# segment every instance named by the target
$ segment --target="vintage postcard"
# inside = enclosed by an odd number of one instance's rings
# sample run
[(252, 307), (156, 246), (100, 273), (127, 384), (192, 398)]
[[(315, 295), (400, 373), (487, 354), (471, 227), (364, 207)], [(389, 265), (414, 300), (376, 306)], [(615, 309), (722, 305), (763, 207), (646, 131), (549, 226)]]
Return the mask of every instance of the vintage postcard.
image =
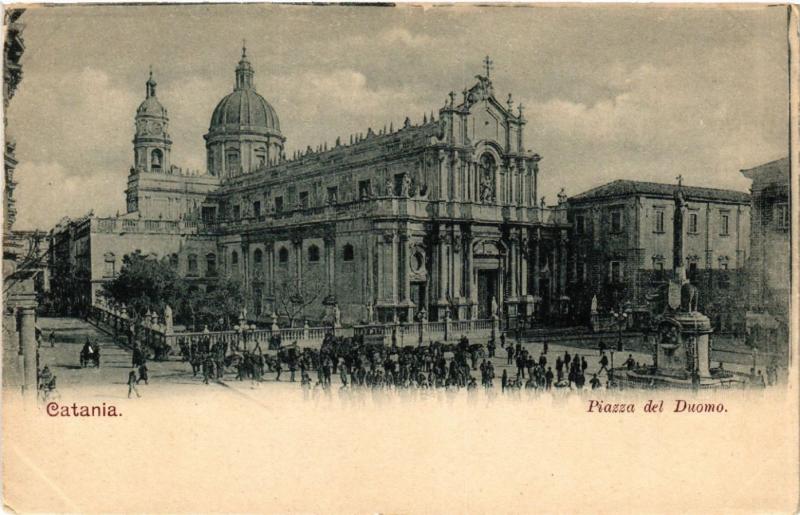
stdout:
[(446, 5), (271, 4), (17, 5), (4, 10), (3, 399), (3, 501), (7, 512), (274, 513), (789, 513), (798, 510), (797, 269), (792, 273), (797, 242), (798, 28), (796, 9), (785, 5)]

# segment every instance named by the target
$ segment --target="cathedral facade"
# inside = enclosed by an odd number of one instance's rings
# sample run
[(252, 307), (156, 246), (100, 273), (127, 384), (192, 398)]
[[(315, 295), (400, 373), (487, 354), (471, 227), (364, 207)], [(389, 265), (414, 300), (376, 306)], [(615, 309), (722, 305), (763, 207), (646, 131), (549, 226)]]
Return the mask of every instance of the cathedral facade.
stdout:
[(567, 307), (567, 204), (551, 207), (538, 202), (539, 155), (529, 149), (523, 106), (496, 98), (489, 67), (459, 96), (451, 92), (443, 106), (420, 123), (372, 130), (345, 140), (286, 155), (277, 111), (256, 91), (255, 72), (244, 50), (234, 76), (234, 88), (214, 109), (205, 139), (207, 169), (203, 172), (182, 169), (172, 164), (168, 113), (157, 97), (153, 76), (146, 82), (146, 97), (135, 115), (134, 158), (126, 192), (127, 213), (116, 218), (86, 220), (92, 279), (86, 301), (93, 302), (100, 287), (118, 272), (124, 254), (138, 249), (169, 258), (182, 274), (210, 287), (223, 274), (241, 283), (247, 295), (249, 317), (256, 319), (282, 313), (281, 305), (309, 303), (302, 316), (313, 321), (326, 319), (335, 308), (345, 324), (400, 320), (486, 319), (495, 314), (547, 317)]

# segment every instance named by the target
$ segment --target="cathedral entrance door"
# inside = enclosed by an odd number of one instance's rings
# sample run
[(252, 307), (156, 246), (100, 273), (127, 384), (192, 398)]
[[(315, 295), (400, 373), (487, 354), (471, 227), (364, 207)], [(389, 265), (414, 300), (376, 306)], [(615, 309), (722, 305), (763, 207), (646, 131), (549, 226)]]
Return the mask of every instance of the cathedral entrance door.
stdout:
[(492, 299), (494, 296), (499, 305), (500, 301), (497, 297), (497, 282), (498, 273), (496, 269), (488, 270), (477, 270), (478, 288), (478, 319), (485, 319), (491, 318), (492, 314), (491, 309)]
[(539, 306), (539, 313), (540, 317), (546, 317), (550, 312), (551, 303), (550, 278), (544, 277), (539, 279), (539, 288), (542, 299)]

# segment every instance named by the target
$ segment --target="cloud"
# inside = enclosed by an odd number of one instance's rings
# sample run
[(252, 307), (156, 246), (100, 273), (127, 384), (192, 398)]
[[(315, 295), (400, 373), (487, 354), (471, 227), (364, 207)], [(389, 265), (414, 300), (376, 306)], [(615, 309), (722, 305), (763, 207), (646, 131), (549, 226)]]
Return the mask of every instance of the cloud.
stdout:
[(79, 176), (71, 173), (57, 162), (21, 162), (15, 172), (15, 178), (19, 183), (13, 195), (19, 208), (15, 229), (49, 229), (65, 216), (76, 217), (84, 215), (92, 208), (97, 215), (106, 216), (125, 211), (124, 194), (126, 179), (124, 174), (99, 174)]
[(133, 134), (133, 114), (140, 100), (130, 91), (113, 84), (107, 72), (94, 68), (86, 68), (64, 74), (54, 73), (24, 81), (9, 110), (9, 130), (12, 135), (25, 134), (27, 137), (19, 137), (17, 152), (27, 160), (39, 162), (59, 162), (74, 175), (89, 175), (97, 173), (125, 173), (132, 154), (130, 142)]
[(273, 101), (280, 118), (284, 135), (288, 137), (286, 149), (305, 149), (309, 144), (313, 147), (324, 142), (333, 143), (338, 135), (344, 141), (349, 141), (349, 134), (367, 131), (369, 127), (376, 131), (392, 121), (397, 128), (406, 115), (420, 113), (414, 119), (420, 122), (426, 107), (413, 92), (402, 88), (373, 85), (363, 73), (349, 68), (330, 72), (307, 71), (280, 77), (276, 82), (274, 91), (276, 95)]
[(381, 39), (385, 42), (390, 44), (401, 43), (407, 46), (417, 48), (429, 48), (430, 46), (435, 40), (431, 37), (424, 34), (414, 34), (404, 28), (396, 27), (385, 31), (381, 35)]
[[(571, 194), (616, 178), (671, 180), (681, 172), (689, 183), (746, 189), (750, 184), (737, 171), (787, 154), (785, 9), (605, 8), (473, 7), (391, 8), (237, 5), (222, 6), (70, 7), (26, 11), (24, 79), (9, 108), (9, 134), (17, 140), (19, 196), (31, 202), (18, 202), (20, 220), (59, 219), (64, 213), (83, 214), (94, 206), (114, 212), (121, 203), (132, 152), (134, 110), (143, 99), (148, 64), (155, 64), (159, 98), (169, 112), (173, 164), (190, 168), (205, 169), (204, 135), (216, 103), (232, 90), (240, 38), (246, 36), (258, 91), (277, 109), (288, 152), (337, 139), (393, 123), (397, 128), (408, 115), (414, 123), (441, 106), (449, 91), (471, 86), (486, 54), (494, 60), (493, 82), (500, 101), (510, 92), (527, 106), (526, 146), (543, 155), (540, 178), (541, 193), (551, 197), (563, 184)], [(69, 194), (54, 198), (49, 180), (64, 184)]]

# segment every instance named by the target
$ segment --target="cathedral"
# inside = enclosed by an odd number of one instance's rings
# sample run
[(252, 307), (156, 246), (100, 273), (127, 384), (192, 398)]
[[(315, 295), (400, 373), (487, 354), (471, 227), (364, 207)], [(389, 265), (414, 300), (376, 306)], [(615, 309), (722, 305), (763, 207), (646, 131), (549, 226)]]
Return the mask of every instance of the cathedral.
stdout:
[(71, 221), (55, 231), (54, 252), (67, 241), (84, 238), (83, 258), (72, 260), (90, 276), (89, 287), (74, 302), (93, 303), (103, 283), (118, 274), (123, 256), (137, 249), (170, 259), (181, 275), (196, 280), (199, 287), (210, 287), (222, 274), (240, 282), (247, 296), (249, 318), (264, 321), (290, 303), (308, 303), (302, 316), (312, 322), (325, 320), (335, 308), (344, 324), (378, 323), (391, 321), (487, 319), (494, 315), (547, 317), (567, 309), (567, 213), (565, 197), (554, 208), (538, 202), (539, 158), (525, 138), (524, 106), (496, 99), (488, 56), (485, 69), (461, 95), (450, 92), (443, 107), (416, 125), (407, 118), (402, 126), (372, 130), (349, 139), (287, 155), (277, 111), (256, 89), (255, 71), (244, 48), (234, 74), (233, 91), (222, 98), (212, 113), (205, 138), (206, 172), (185, 170), (172, 163), (168, 112), (157, 95), (157, 85), (152, 73), (146, 83), (145, 98), (136, 111), (133, 159), (126, 190), (127, 213), (114, 218), (87, 217), (78, 227)]

